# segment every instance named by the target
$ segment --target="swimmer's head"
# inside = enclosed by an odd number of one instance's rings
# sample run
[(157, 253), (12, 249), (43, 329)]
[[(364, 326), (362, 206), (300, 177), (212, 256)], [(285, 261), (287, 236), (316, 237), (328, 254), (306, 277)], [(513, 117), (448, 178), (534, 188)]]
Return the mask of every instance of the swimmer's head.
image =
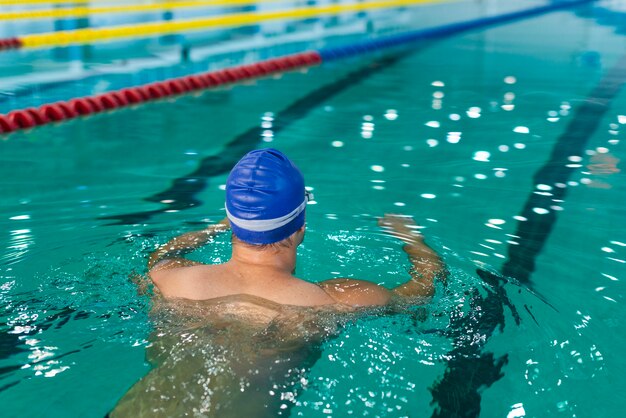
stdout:
[(300, 171), (283, 153), (274, 149), (263, 149), (249, 152), (233, 167), (226, 184), (226, 212), (234, 235), (242, 242), (255, 245), (273, 244), (286, 239), (304, 226), (305, 210), (309, 195), (305, 191), (304, 180)]

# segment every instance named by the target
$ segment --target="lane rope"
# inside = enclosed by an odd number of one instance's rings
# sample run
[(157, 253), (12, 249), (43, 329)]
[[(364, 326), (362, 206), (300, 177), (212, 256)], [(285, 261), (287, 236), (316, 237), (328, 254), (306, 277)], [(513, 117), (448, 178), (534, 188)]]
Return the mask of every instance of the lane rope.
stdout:
[(322, 62), (319, 53), (310, 51), (267, 60), (261, 62), (171, 79), (96, 95), (55, 102), (38, 107), (12, 111), (6, 115), (0, 115), (0, 133), (9, 133), (17, 130), (28, 129), (38, 126), (103, 112), (147, 102), (226, 85), (249, 79), (265, 76), (275, 73), (289, 71), (302, 67), (318, 65)]
[[(0, 6), (22, 6), (45, 5), (52, 5), (75, 4), (102, 4), (119, 3), (121, 2), (125, 4), (126, 0), (0, 0)], [(175, 0), (169, 0), (172, 1), (177, 1)]]
[(456, 0), (379, 0), (367, 2), (309, 7), (261, 12), (238, 13), (208, 17), (155, 22), (99, 28), (90, 28), (25, 35), (18, 38), (23, 48), (41, 48), (98, 42), (116, 39), (129, 38), (143, 38), (189, 31), (196, 31), (217, 28), (254, 25), (263, 22), (276, 20), (313, 18), (322, 15), (334, 15), (349, 12), (355, 12), (379, 9), (414, 6), (436, 3), (451, 2)]
[(221, 70), (180, 77), (106, 93), (47, 104), (38, 107), (12, 111), (6, 115), (0, 115), (0, 134), (65, 120), (178, 95), (228, 84), (303, 67), (307, 67), (355, 55), (396, 46), (416, 41), (443, 37), (468, 31), (480, 27), (490, 26), (522, 19), (563, 9), (590, 3), (597, 0), (571, 0), (504, 14), (393, 35), (342, 46), (288, 55), (255, 63), (238, 66)]
[(173, 1), (167, 1), (149, 4), (120, 5), (116, 6), (90, 6), (47, 9), (25, 10), (4, 12), (0, 12), (0, 20), (51, 19), (82, 17), (99, 14), (108, 14), (125, 13), (129, 14), (138, 13), (146, 13), (158, 11), (171, 10), (190, 8), (210, 7), (225, 6), (229, 7), (283, 2), (285, 0), (207, 0)]

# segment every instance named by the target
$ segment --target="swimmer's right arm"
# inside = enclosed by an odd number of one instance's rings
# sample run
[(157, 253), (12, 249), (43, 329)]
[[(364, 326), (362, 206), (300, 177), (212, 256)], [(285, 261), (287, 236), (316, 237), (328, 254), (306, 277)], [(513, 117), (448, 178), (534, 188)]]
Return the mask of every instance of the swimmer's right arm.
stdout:
[[(148, 263), (148, 269), (151, 270), (159, 264), (158, 269), (166, 263), (170, 268), (177, 267), (184, 267), (198, 263), (182, 258), (182, 256), (206, 244), (217, 234), (228, 230), (230, 226), (228, 219), (224, 218), (223, 220), (202, 230), (190, 232), (177, 236), (161, 246), (151, 254)], [(165, 262), (170, 261), (170, 263)]]

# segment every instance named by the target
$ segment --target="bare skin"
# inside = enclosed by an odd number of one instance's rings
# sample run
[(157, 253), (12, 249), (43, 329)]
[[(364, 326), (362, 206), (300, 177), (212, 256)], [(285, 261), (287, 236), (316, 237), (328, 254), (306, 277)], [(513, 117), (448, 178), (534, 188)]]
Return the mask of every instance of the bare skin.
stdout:
[(379, 220), (379, 225), (391, 235), (405, 242), (404, 250), (413, 266), (409, 280), (396, 288), (388, 289), (368, 281), (344, 278), (328, 280), (315, 285), (292, 275), (296, 265), (296, 250), (304, 236), (304, 226), (289, 238), (290, 244), (268, 246), (260, 248), (233, 239), (232, 258), (224, 264), (208, 265), (177, 257), (182, 253), (198, 248), (211, 240), (213, 236), (228, 229), (228, 221), (224, 220), (204, 230), (185, 234), (173, 239), (152, 254), (149, 262), (150, 276), (162, 295), (167, 298), (180, 298), (192, 300), (205, 300), (241, 294), (256, 296), (279, 304), (311, 307), (337, 304), (353, 307), (382, 306), (387, 304), (395, 297), (416, 298), (433, 296), (435, 278), (445, 276), (445, 266), (438, 254), (425, 243), (414, 222), (409, 216), (387, 215)]
[(423, 304), (434, 292), (435, 278), (445, 279), (445, 267), (439, 256), (426, 244), (411, 217), (387, 215), (379, 220), (379, 224), (387, 233), (405, 242), (404, 248), (413, 266), (408, 281), (393, 289), (387, 289), (368, 281), (344, 278), (329, 280), (316, 284), (295, 277), (296, 251), (304, 236), (304, 227), (283, 242), (272, 246), (255, 247), (233, 239), (232, 258), (224, 264), (208, 265), (185, 259), (183, 255), (210, 242), (215, 235), (229, 229), (228, 221), (224, 220), (203, 230), (184, 234), (171, 240), (151, 254), (148, 265), (150, 277), (158, 289), (153, 312), (157, 317), (163, 313), (175, 319), (166, 321), (164, 327), (158, 323), (146, 355), (154, 368), (127, 392), (111, 413), (110, 417), (163, 417), (186, 416), (235, 417), (249, 416), (262, 417), (288, 416), (293, 402), (284, 401), (298, 393), (298, 383), (321, 353), (320, 342), (339, 332), (339, 323), (361, 308), (384, 306), (398, 300)]

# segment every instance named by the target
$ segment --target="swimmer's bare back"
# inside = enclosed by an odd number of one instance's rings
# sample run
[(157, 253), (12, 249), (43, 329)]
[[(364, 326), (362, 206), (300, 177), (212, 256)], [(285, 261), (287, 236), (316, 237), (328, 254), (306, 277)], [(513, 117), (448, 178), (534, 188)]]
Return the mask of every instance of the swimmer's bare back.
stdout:
[[(413, 265), (408, 281), (391, 290), (368, 281), (345, 278), (328, 280), (317, 284), (311, 283), (293, 276), (296, 258), (296, 248), (300, 241), (297, 237), (292, 237), (291, 245), (252, 246), (233, 239), (233, 255), (228, 262), (216, 265), (207, 265), (186, 259), (182, 256), (212, 241), (214, 236), (229, 229), (229, 225), (226, 219), (203, 230), (183, 234), (169, 241), (152, 254), (148, 264), (150, 276), (161, 295), (167, 298), (179, 298), (191, 300), (208, 300), (236, 295), (250, 295), (283, 305), (302, 306), (337, 306), (338, 309), (385, 305), (398, 298), (411, 298), (423, 300), (433, 295), (435, 278), (445, 279), (446, 272), (444, 263), (435, 251), (426, 244), (415, 223), (410, 217), (399, 215), (386, 215), (377, 222), (389, 234), (405, 242), (404, 249)], [(304, 227), (295, 234), (304, 234)]]

